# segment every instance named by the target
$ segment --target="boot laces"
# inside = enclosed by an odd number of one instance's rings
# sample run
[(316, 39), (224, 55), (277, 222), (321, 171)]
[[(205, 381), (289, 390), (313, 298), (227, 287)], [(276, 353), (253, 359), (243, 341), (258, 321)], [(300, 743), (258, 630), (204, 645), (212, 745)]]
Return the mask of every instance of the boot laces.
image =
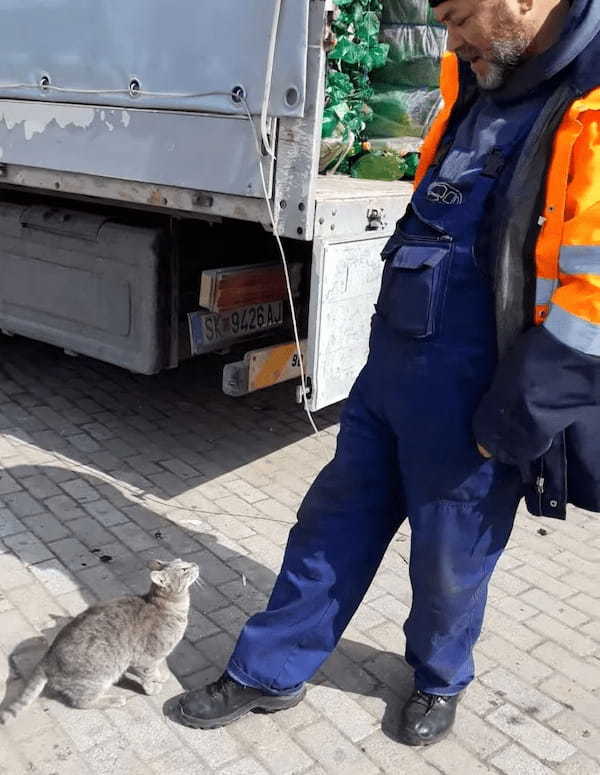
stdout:
[(227, 697), (229, 693), (229, 688), (232, 682), (232, 680), (226, 672), (217, 680), (206, 687), (206, 690), (210, 697), (214, 697), (217, 695), (223, 695)]
[(442, 704), (446, 702), (448, 698), (442, 695), (438, 695), (430, 694), (417, 690), (414, 696), (415, 701), (426, 707), (428, 714), (433, 709), (436, 704)]

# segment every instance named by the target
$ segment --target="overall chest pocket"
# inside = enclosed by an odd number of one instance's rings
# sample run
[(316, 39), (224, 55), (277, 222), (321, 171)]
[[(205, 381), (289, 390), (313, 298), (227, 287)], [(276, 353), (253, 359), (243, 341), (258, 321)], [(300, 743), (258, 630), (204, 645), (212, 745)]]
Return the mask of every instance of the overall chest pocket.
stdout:
[(421, 339), (433, 336), (438, 332), (446, 291), (453, 250), (453, 243), (450, 237), (416, 237), (397, 232), (384, 249), (382, 256), (386, 261), (379, 298), (376, 307), (378, 313), (394, 331), (408, 337)]

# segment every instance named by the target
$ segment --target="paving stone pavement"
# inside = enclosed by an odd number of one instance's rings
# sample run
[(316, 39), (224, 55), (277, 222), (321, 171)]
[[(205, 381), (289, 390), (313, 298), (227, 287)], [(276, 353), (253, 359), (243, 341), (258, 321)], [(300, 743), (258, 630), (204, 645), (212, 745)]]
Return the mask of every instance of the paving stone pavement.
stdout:
[(0, 695), (14, 696), (50, 638), (64, 622), (97, 599), (146, 590), (148, 558), (181, 556), (199, 561), (207, 586), (193, 590), (193, 613), (187, 636), (170, 661), (173, 676), (159, 696), (148, 698), (132, 693), (125, 708), (106, 711), (74, 711), (43, 697), (14, 724), (0, 731), (0, 775), (162, 774), (281, 775), (408, 773), (412, 775), (500, 773), (507, 775), (592, 775), (600, 770), (600, 519), (573, 508), (566, 524), (520, 516), (515, 533), (494, 580), (484, 635), (477, 648), (478, 679), (464, 696), (454, 734), (441, 744), (423, 751), (406, 748), (393, 740), (399, 705), (410, 689), (410, 674), (403, 660), (402, 623), (411, 601), (406, 566), (410, 539), (404, 528), (396, 537), (366, 598), (335, 653), (310, 684), (307, 700), (294, 710), (274, 715), (253, 715), (223, 730), (200, 732), (181, 728), (163, 716), (163, 702), (184, 687), (198, 685), (218, 676), (245, 618), (265, 603), (302, 495), (334, 449), (339, 407), (319, 414), (322, 439), (311, 438), (305, 418), (293, 402), (293, 387), (288, 385), (239, 400), (228, 399), (219, 391), (219, 372), (211, 361), (189, 364), (176, 372), (146, 379), (84, 358), (72, 360), (55, 349), (18, 339), (0, 339)]

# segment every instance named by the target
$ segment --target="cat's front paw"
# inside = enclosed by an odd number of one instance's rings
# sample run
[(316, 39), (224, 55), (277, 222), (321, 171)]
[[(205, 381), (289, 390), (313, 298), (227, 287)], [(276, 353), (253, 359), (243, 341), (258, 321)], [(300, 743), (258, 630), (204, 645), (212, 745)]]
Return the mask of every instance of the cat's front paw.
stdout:
[(13, 711), (6, 710), (1, 712), (0, 713), (0, 727), (10, 724), (16, 717), (16, 713)]
[(172, 674), (168, 665), (165, 661), (159, 668), (160, 677), (161, 681), (165, 682), (170, 679)]
[(153, 695), (158, 694), (161, 690), (163, 685), (162, 682), (155, 680), (157, 681), (147, 681), (142, 684), (142, 687), (146, 695)]

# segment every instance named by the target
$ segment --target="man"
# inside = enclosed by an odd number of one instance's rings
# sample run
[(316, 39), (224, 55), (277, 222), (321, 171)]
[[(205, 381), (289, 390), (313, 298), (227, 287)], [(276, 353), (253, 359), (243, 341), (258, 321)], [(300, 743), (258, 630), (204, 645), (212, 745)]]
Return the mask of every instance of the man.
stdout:
[(412, 528), (410, 571), (414, 602), (406, 625), (406, 660), (415, 672), (415, 691), (403, 709), (398, 737), (408, 745), (427, 745), (442, 739), (453, 726), (458, 698), (474, 677), (473, 648), (481, 630), (489, 578), (510, 536), (517, 506), (524, 493), (533, 514), (564, 517), (567, 500), (589, 510), (600, 511), (600, 67), (600, 0), (430, 0), (437, 17), (448, 26), (450, 53), (441, 71), (445, 105), (425, 144), (413, 202), (384, 251), (385, 269), (372, 330), (369, 360), (346, 403), (335, 460), (320, 474), (301, 507), (268, 608), (248, 621), (224, 675), (215, 683), (182, 696), (178, 710), (181, 721), (193, 727), (210, 728), (229, 723), (253, 709), (278, 710), (295, 706), (304, 696), (304, 684), (331, 653), (368, 588), (391, 539), (406, 516)]

